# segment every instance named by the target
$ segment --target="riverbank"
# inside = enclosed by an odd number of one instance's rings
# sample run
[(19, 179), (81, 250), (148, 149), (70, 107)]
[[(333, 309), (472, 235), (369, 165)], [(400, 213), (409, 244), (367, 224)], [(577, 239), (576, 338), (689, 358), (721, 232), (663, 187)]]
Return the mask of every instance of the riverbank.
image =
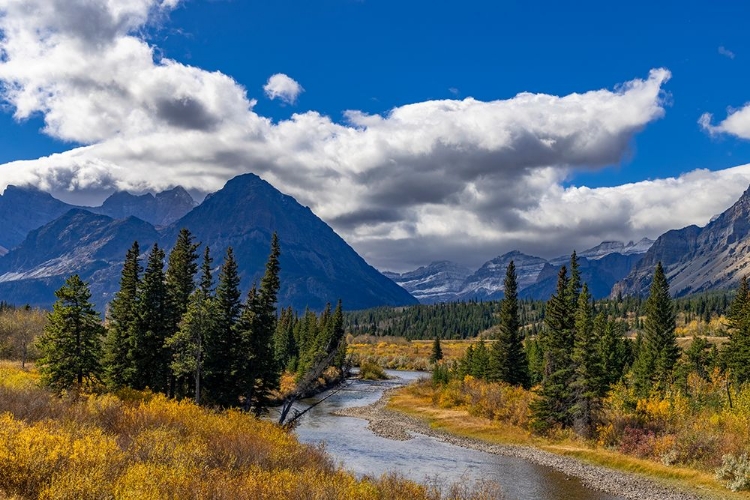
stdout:
[(388, 408), (388, 402), (400, 387), (386, 390), (379, 400), (367, 406), (337, 410), (334, 414), (365, 419), (369, 422), (368, 427), (372, 432), (384, 438), (403, 441), (412, 438), (411, 433), (417, 433), (429, 436), (451, 444), (488, 453), (519, 458), (534, 463), (552, 468), (569, 476), (579, 478), (587, 487), (633, 500), (690, 500), (706, 498), (713, 498), (671, 488), (643, 476), (588, 463), (573, 457), (561, 455), (537, 448), (523, 445), (490, 443), (485, 441), (465, 436), (459, 436), (431, 426), (426, 419), (411, 415)]

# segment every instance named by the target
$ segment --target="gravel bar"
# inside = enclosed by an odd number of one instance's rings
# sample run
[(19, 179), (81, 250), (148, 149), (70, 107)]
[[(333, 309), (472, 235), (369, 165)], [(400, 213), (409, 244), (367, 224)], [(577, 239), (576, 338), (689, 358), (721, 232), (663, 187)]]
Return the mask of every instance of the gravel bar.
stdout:
[(707, 498), (683, 491), (675, 490), (642, 476), (590, 464), (572, 457), (562, 456), (529, 446), (491, 444), (475, 439), (452, 435), (444, 431), (433, 429), (423, 420), (385, 408), (392, 392), (399, 388), (386, 389), (378, 401), (367, 406), (338, 410), (333, 414), (366, 419), (369, 423), (368, 428), (375, 434), (384, 438), (403, 441), (411, 439), (412, 432), (432, 437), (451, 444), (488, 453), (518, 458), (544, 466), (550, 467), (567, 475), (579, 478), (587, 487), (633, 500), (689, 500)]

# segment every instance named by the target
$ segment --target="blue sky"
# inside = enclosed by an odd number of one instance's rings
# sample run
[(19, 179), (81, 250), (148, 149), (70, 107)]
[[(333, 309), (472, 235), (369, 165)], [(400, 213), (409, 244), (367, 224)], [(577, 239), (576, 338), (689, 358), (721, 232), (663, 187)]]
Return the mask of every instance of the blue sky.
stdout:
[[(29, 0), (42, 13), (30, 14), (21, 8), (25, 0), (0, 1), (6, 57), (0, 68), (5, 112), (0, 115), (0, 188), (12, 183), (33, 183), (71, 201), (96, 202), (115, 189), (155, 190), (178, 184), (211, 191), (235, 174), (252, 170), (314, 209), (377, 267), (401, 270), (444, 257), (473, 265), (515, 248), (546, 257), (613, 238), (657, 237), (665, 229), (706, 221), (727, 206), (748, 186), (750, 169), (725, 170), (750, 163), (750, 127), (741, 111), (749, 100), (750, 38), (745, 35), (749, 7), (743, 2), (574, 2), (464, 2), (368, 0), (281, 1), (131, 0), (128, 12), (115, 12), (102, 1)], [(541, 142), (573, 137), (589, 151), (547, 152), (511, 160), (498, 151), (525, 148), (526, 142), (502, 144), (485, 155), (463, 154), (494, 135), (498, 113), (514, 123), (506, 126), (509, 136), (528, 134)], [(163, 101), (137, 95), (161, 88), (194, 107), (169, 109), (206, 111), (207, 127), (180, 124), (175, 114), (152, 120), (145, 115), (164, 112)], [(555, 99), (519, 103), (529, 114), (517, 124), (513, 109), (519, 93), (565, 98), (577, 93), (584, 96), (574, 109), (562, 110)], [(409, 132), (420, 135), (420, 124), (448, 126), (456, 113), (467, 114), (459, 129), (442, 129), (424, 149), (410, 147)], [(469, 96), (480, 103), (508, 103), (509, 109), (458, 110), (442, 115), (437, 101), (465, 102)], [(277, 73), (301, 88), (291, 97), (270, 99), (263, 86)], [(591, 199), (617, 215), (603, 221), (569, 216), (574, 207), (593, 207)], [(323, 143), (381, 127), (383, 135), (365, 141), (372, 152), (353, 139), (332, 152)], [(648, 97), (618, 104), (617, 96), (628, 93), (630, 81), (653, 86)], [(92, 76), (92, 67), (48, 69), (67, 57), (102, 68), (102, 75)], [(40, 33), (37, 51), (12, 45), (25, 33)], [(394, 187), (377, 175), (391, 163), (404, 181)], [(337, 186), (366, 201), (343, 199), (320, 201)], [(376, 146), (394, 135), (404, 136), (402, 144), (379, 151)], [(567, 130), (558, 137), (545, 126), (551, 115)], [(165, 135), (172, 136), (186, 130), (184, 139), (155, 150)], [(384, 119), (377, 124), (343, 114), (348, 110)], [(188, 133), (228, 145), (213, 150)], [(640, 106), (639, 115), (623, 125), (617, 118)], [(651, 70), (668, 69), (668, 75), (650, 80)], [(194, 144), (197, 150), (177, 159), (172, 156)], [(432, 180), (448, 176), (462, 170), (448, 185)], [(409, 115), (406, 120), (391, 120), (399, 108)], [(672, 190), (664, 200), (653, 201), (667, 186)], [(153, 65), (137, 51), (152, 51)], [(735, 111), (737, 124), (723, 121)], [(700, 206), (681, 206), (688, 197)], [(705, 112), (714, 117), (698, 124)], [(448, 153), (438, 148), (449, 141)]]

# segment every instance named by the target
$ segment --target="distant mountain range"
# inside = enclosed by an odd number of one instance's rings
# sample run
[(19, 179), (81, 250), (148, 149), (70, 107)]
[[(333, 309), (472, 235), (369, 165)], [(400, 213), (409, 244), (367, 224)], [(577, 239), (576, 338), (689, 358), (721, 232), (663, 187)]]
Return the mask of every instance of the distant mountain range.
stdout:
[[(562, 265), (568, 265), (571, 256), (563, 256), (549, 260), (516, 251), (512, 251), (488, 261), (474, 272), (457, 264), (447, 261), (434, 262), (417, 270), (400, 274), (387, 272), (383, 273), (407, 290), (423, 304), (468, 300), (496, 300), (503, 297), (504, 287), (503, 283), (508, 264), (513, 261), (516, 268), (520, 297), (546, 300), (555, 290), (558, 271)], [(594, 298), (601, 298), (609, 295), (614, 284), (626, 276), (654, 242), (644, 238), (637, 242), (624, 243), (616, 241), (608, 241), (578, 253), (582, 279), (587, 282)]]
[(327, 303), (343, 299), (346, 309), (360, 309), (383, 305), (406, 305), (416, 303), (416, 299), (368, 264), (326, 224), (311, 211), (251, 173), (233, 178), (219, 191), (210, 195), (197, 207), (187, 192), (180, 187), (154, 195), (135, 196), (127, 193), (114, 193), (99, 207), (73, 207), (35, 189), (8, 187), (0, 199), (0, 246), (8, 250), (0, 259), (0, 299), (11, 303), (49, 306), (54, 300), (54, 292), (70, 274), (77, 273), (90, 283), (94, 300), (101, 310), (117, 291), (124, 255), (134, 240), (138, 240), (144, 253), (156, 242), (169, 251), (180, 229), (186, 227), (194, 234), (195, 240), (211, 247), (214, 263), (218, 268), (228, 247), (234, 247), (244, 290), (259, 281), (269, 252), (272, 232), (278, 233), (282, 253), (280, 258), (282, 287), (279, 294), (279, 304), (303, 311), (306, 307), (321, 311)]

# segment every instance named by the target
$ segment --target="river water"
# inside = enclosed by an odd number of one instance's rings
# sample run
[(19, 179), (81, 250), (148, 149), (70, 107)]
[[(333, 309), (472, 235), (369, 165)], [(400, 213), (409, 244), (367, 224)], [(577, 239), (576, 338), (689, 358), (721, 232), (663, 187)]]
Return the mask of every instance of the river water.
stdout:
[[(342, 408), (364, 406), (377, 401), (385, 389), (405, 384), (426, 375), (420, 372), (387, 371), (393, 379), (385, 381), (367, 381), (351, 380), (345, 388), (305, 414), (295, 431), (301, 442), (315, 444), (324, 443), (326, 451), (347, 469), (358, 475), (378, 476), (387, 472), (396, 472), (415, 481), (446, 485), (460, 481), (492, 481), (499, 484), (505, 500), (622, 500), (622, 498), (586, 488), (578, 479), (570, 477), (551, 468), (531, 463), (518, 458), (501, 456), (455, 446), (421, 434), (415, 434), (413, 439), (406, 441), (395, 441), (377, 436), (367, 429), (367, 421), (357, 418), (336, 416), (331, 413)], [(301, 403), (297, 408), (302, 409), (313, 402), (328, 395), (324, 393)]]

